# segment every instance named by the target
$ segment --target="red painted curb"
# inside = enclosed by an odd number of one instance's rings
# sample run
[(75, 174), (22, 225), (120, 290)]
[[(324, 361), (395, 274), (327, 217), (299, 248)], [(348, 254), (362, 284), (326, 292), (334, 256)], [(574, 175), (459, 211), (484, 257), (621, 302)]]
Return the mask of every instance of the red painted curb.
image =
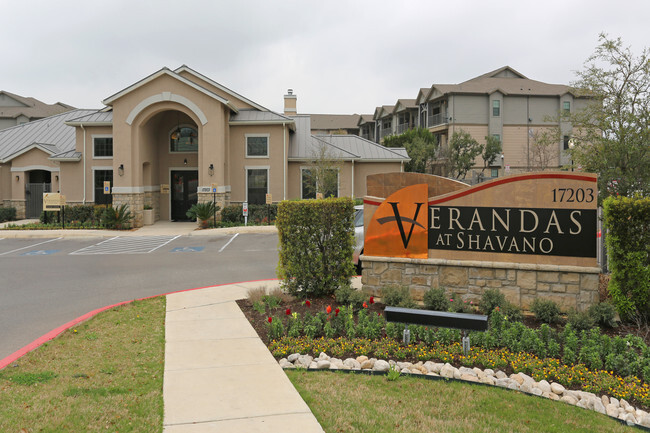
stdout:
[(278, 279), (267, 279), (247, 281), (214, 285), (195, 288), (176, 291), (166, 293), (122, 302), (100, 308), (87, 313), (49, 332), (8, 356), (0, 360), (0, 370), (1, 370), (27, 353), (36, 349), (45, 343), (53, 339), (65, 331), (91, 318), (100, 313), (109, 309), (130, 303), (134, 301), (139, 301), (167, 295), (216, 287), (246, 283), (268, 281), (273, 281)]

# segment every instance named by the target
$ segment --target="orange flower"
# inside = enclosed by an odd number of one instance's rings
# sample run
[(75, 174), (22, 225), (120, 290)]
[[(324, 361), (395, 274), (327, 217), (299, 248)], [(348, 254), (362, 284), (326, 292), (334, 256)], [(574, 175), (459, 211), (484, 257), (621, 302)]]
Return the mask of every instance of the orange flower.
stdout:
[(364, 300), (363, 307), (364, 308), (368, 308), (368, 306), (366, 302)]
[(328, 314), (330, 314), (332, 310), (331, 306), (329, 304), (326, 308), (327, 315)]

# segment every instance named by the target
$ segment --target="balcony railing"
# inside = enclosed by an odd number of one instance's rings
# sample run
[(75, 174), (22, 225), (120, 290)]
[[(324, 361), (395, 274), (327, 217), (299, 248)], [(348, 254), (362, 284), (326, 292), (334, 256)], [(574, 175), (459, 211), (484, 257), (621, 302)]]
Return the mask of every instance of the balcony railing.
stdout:
[(448, 123), (448, 118), (447, 113), (439, 113), (429, 116), (428, 117), (428, 127), (432, 127)]
[(390, 128), (383, 128), (381, 131), (381, 136), (382, 138), (387, 136), (392, 135), (392, 128), (388, 127)]
[(368, 140), (371, 140), (371, 134), (369, 133), (362, 133), (361, 136), (361, 138)]
[(397, 134), (401, 134), (413, 128), (413, 126), (407, 123), (403, 123), (405, 124), (399, 124), (397, 127)]

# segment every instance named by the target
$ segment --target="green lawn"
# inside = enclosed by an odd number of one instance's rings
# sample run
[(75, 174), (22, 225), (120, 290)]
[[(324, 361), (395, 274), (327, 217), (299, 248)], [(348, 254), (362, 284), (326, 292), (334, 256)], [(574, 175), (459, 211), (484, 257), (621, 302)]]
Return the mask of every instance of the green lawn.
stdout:
[(16, 361), (17, 367), (10, 366), (0, 371), (0, 432), (162, 432), (163, 403), (162, 392), (164, 364), (164, 336), (165, 296), (142, 301), (138, 301), (111, 309), (67, 332)]
[(321, 372), (310, 372), (295, 370), (286, 370), (288, 376), (327, 433), (349, 432), (398, 433), (445, 432), (453, 433), (483, 432), (487, 433), (504, 432), (610, 433), (635, 431), (601, 414), (564, 404), (495, 387), (473, 385), (450, 381), (437, 381), (401, 376), (397, 381), (388, 381), (386, 377), (325, 371)]

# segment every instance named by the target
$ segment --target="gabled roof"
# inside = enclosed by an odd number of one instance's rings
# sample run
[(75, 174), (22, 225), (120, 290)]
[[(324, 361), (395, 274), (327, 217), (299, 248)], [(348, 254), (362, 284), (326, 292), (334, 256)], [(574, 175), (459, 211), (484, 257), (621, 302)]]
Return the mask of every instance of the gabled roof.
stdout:
[(420, 88), (420, 89), (417, 96), (415, 100), (417, 105), (424, 102), (427, 101), (431, 92), (431, 87), (427, 88)]
[(311, 114), (311, 126), (312, 130), (325, 130), (348, 129), (357, 129), (359, 120), (361, 116), (357, 114), (346, 115), (336, 114)]
[(228, 106), (233, 112), (237, 113), (239, 110), (229, 101), (209, 90), (204, 88), (180, 75), (166, 67), (163, 68), (113, 95), (102, 101), (103, 104), (108, 105), (112, 105), (114, 101), (127, 94), (137, 89), (162, 76), (168, 76), (181, 82), (212, 98), (221, 103)]
[(235, 92), (232, 90), (218, 83), (194, 70), (186, 65), (183, 65), (173, 71), (178, 74), (182, 72), (187, 72), (202, 80), (207, 82), (214, 86), (238, 99), (243, 101), (255, 108), (261, 111), (269, 111), (268, 109)]
[(393, 105), (383, 105), (381, 106), (376, 108), (375, 113), (373, 118), (376, 119), (374, 120), (380, 119), (388, 115), (392, 114), (394, 107)]
[(397, 103), (396, 103), (392, 112), (394, 114), (398, 112), (410, 109), (419, 108), (416, 104), (415, 99), (398, 99)]
[(551, 84), (529, 79), (519, 72), (508, 66), (503, 67), (476, 77), (458, 84), (433, 84), (429, 94), (427, 100), (431, 99), (435, 89), (442, 95), (453, 94), (491, 94), (495, 92), (500, 92), (505, 95), (525, 95), (548, 96), (560, 96), (570, 91), (570, 87), (566, 85)]
[(4, 106), (0, 105), (0, 118), (16, 118), (22, 115), (31, 119), (37, 119), (52, 116), (73, 109), (74, 107), (58, 102), (54, 104), (47, 104), (31, 97), (24, 97), (5, 91), (0, 91), (0, 100), (2, 95), (15, 101), (22, 106)]
[(372, 114), (361, 114), (358, 122), (358, 126), (360, 126), (367, 123), (374, 123), (374, 119)]
[(75, 149), (76, 140), (74, 127), (66, 125), (66, 121), (98, 112), (95, 110), (76, 109), (56, 115), (8, 128), (0, 131), (0, 162), (6, 162), (32, 149), (37, 148), (49, 154), (53, 155)]

